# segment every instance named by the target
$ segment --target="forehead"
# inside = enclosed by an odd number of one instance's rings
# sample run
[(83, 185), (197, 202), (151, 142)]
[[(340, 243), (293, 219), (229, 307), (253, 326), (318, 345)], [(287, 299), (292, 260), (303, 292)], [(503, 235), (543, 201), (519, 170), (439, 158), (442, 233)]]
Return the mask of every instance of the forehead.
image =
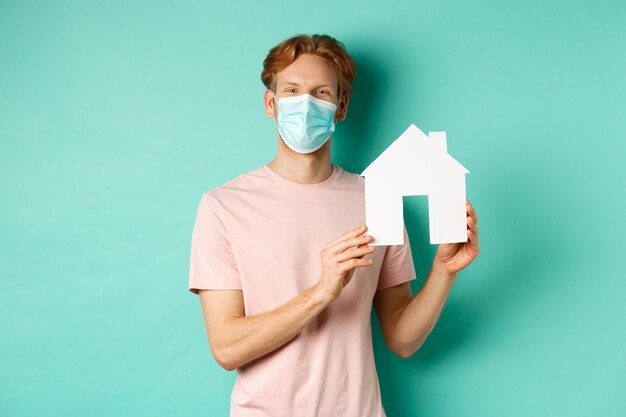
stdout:
[(282, 85), (289, 83), (310, 87), (324, 85), (329, 85), (336, 88), (338, 83), (335, 69), (331, 61), (325, 58), (316, 55), (308, 54), (302, 54), (293, 63), (283, 70), (276, 73), (276, 87), (278, 88)]

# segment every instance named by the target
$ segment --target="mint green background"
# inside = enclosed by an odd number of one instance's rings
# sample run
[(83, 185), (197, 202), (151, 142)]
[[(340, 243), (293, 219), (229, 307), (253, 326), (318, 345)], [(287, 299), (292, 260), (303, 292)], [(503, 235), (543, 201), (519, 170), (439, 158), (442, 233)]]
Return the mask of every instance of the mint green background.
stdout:
[[(333, 142), (333, 161), (353, 172), (359, 172), (412, 122), (424, 130), (447, 130), (449, 152), (469, 168), (468, 195), (480, 219), (481, 255), (459, 275), (440, 320), (422, 348), (407, 361), (385, 349), (374, 316), (375, 350), (384, 404), (389, 416), (626, 416), (624, 235), (626, 124), (626, 5), (619, 1), (467, 1), (164, 2), (34, 2), (0, 1), (0, 227), (0, 416), (226, 416), (235, 375), (220, 368), (210, 354), (197, 297), (187, 291), (190, 237), (200, 194), (271, 160), (277, 151), (275, 126), (263, 113), (260, 72), (268, 48), (294, 33), (327, 32), (344, 42), (360, 67), (346, 122), (339, 124)], [(413, 291), (420, 289), (436, 247), (429, 245), (425, 197), (405, 197), (405, 210), (418, 276)]]

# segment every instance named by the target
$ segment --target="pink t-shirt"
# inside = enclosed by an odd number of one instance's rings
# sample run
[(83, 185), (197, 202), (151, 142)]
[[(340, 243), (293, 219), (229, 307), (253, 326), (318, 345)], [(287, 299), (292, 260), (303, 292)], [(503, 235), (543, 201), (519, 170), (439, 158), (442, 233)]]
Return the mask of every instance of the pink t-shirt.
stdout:
[[(364, 178), (333, 164), (332, 175), (322, 183), (300, 184), (285, 179), (265, 165), (238, 177), (202, 195), (198, 208), (191, 243), (189, 291), (197, 294), (199, 289), (242, 289), (246, 316), (261, 314), (283, 304), (318, 282), (321, 274), (320, 252), (324, 244), (365, 223)], [(366, 256), (374, 259), (372, 266), (357, 268), (352, 279), (336, 300), (331, 303), (293, 339), (279, 348), (236, 369), (238, 376), (231, 395), (231, 417), (380, 417), (386, 415), (382, 405), (372, 346), (371, 323), (372, 300), (376, 290), (390, 287), (416, 278), (408, 237), (405, 230), (405, 245), (377, 247), (375, 252)]]

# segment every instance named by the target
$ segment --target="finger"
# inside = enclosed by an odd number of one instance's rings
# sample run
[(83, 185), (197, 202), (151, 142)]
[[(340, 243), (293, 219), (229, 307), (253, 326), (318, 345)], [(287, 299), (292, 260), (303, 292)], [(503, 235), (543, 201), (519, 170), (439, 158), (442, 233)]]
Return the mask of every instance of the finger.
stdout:
[(467, 231), (468, 237), (468, 242), (470, 243), (470, 247), (475, 251), (478, 251), (479, 249), (478, 243), (478, 239), (476, 235), (473, 231), (469, 230)]
[(466, 210), (468, 215), (474, 217), (476, 224), (478, 221), (478, 220), (477, 216), (473, 207), (470, 203), (468, 199), (466, 199)]
[(340, 264), (340, 268), (344, 271), (348, 271), (352, 269), (354, 269), (358, 267), (362, 267), (371, 265), (374, 261), (370, 258), (365, 258), (367, 259), (351, 259)]
[(341, 253), (347, 249), (365, 244), (371, 241), (371, 236), (360, 236), (356, 237), (353, 237), (340, 242), (335, 245), (328, 248), (331, 254), (337, 254)]
[(478, 236), (478, 228), (476, 224), (475, 219), (474, 217), (467, 217), (467, 225), (470, 230), (477, 236)]
[(346, 239), (355, 237), (360, 235), (366, 231), (368, 227), (364, 225), (343, 234), (337, 238), (330, 242), (326, 243), (325, 247), (330, 247)]
[(334, 261), (339, 263), (354, 258), (358, 258), (370, 253), (374, 252), (375, 247), (371, 246), (363, 245), (358, 247), (357, 247), (346, 250), (340, 253), (333, 258)]

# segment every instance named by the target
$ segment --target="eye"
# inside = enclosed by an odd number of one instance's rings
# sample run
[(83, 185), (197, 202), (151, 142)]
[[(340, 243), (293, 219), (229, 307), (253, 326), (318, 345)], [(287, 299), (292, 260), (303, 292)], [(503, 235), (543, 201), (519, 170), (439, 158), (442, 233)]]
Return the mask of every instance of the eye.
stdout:
[(327, 90), (321, 89), (316, 91), (316, 94), (321, 95), (326, 95), (328, 94)]
[(294, 88), (288, 88), (284, 91), (287, 93), (296, 93), (296, 89)]

